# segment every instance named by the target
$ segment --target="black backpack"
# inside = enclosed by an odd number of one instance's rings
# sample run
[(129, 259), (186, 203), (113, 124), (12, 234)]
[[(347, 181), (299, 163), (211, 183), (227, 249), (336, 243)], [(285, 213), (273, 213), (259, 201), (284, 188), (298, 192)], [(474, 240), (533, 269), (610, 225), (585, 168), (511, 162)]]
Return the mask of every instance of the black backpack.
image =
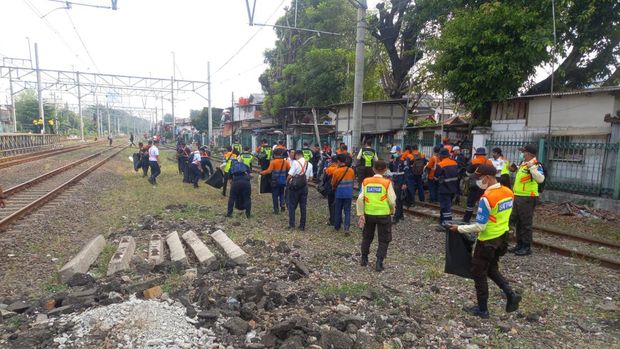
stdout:
[(415, 175), (422, 175), (424, 171), (426, 163), (425, 158), (424, 158), (418, 153), (413, 155), (414, 159), (411, 165), (412, 174)]

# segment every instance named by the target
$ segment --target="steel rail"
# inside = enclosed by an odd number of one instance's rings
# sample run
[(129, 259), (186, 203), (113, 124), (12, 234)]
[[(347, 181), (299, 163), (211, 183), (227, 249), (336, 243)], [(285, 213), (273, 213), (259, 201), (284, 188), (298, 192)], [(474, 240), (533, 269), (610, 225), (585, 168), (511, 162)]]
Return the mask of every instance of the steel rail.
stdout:
[(62, 154), (86, 148), (96, 145), (96, 143), (93, 144), (72, 146), (59, 149), (50, 150), (42, 152), (34, 152), (30, 154), (24, 154), (17, 159), (4, 161), (0, 162), (0, 169), (11, 167), (20, 164), (29, 162), (48, 157)]
[(77, 175), (35, 200), (4, 218), (0, 222), (0, 230), (4, 230), (11, 224), (17, 220), (48, 202), (60, 194), (60, 193), (79, 181), (91, 173), (124, 150), (127, 147), (124, 147), (108, 156), (99, 162), (91, 166)]

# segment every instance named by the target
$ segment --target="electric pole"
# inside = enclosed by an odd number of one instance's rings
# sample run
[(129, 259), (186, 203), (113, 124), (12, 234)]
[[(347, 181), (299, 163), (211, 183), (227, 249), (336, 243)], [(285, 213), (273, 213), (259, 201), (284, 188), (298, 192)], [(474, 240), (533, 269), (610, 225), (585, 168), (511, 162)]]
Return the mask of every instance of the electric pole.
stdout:
[(39, 63), (38, 48), (38, 44), (36, 43), (34, 44), (35, 54), (36, 73), (37, 83), (38, 102), (39, 106), (39, 117), (42, 121), (42, 125), (41, 134), (45, 134), (45, 119), (43, 105), (43, 101), (41, 83), (40, 67)]
[(366, 15), (367, 4), (366, 0), (358, 0), (357, 13), (356, 49), (355, 64), (354, 94), (353, 109), (353, 121), (351, 146), (352, 151), (356, 151), (361, 142), (362, 117), (363, 101), (364, 62), (366, 25), (365, 19)]
[(176, 70), (175, 53), (176, 52), (172, 51), (173, 70), (173, 74), (171, 78), (171, 104), (172, 112), (173, 133), (173, 137), (176, 137), (176, 126), (174, 102), (174, 85), (176, 78)]
[(212, 124), (213, 126), (212, 113), (211, 92), (211, 79), (210, 66), (210, 62), (208, 62), (208, 77), (207, 81), (208, 85), (208, 140), (207, 145), (210, 145), (212, 140), (213, 134), (213, 129)]

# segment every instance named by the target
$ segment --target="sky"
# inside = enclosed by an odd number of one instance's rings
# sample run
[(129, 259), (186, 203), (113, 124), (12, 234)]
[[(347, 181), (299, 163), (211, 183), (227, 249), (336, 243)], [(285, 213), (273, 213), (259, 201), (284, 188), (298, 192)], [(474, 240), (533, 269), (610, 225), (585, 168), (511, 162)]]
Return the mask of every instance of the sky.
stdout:
[[(238, 97), (261, 92), (258, 76), (266, 69), (262, 52), (274, 46), (275, 34), (271, 27), (249, 26), (245, 0), (118, 0), (118, 10), (100, 9), (74, 5), (71, 10), (59, 9), (63, 4), (47, 0), (2, 0), (0, 15), (0, 56), (29, 58), (27, 38), (38, 45), (41, 68), (168, 78), (173, 74), (172, 51), (176, 59), (176, 77), (181, 79), (207, 81), (207, 62), (211, 62), (213, 107), (228, 107), (231, 102), (231, 94)], [(273, 24), (284, 12), (284, 8), (291, 5), (291, 0), (256, 0), (255, 22)], [(175, 105), (175, 117), (188, 117), (190, 109), (201, 109), (207, 104), (204, 99), (191, 93), (179, 95)], [(8, 81), (0, 81), (0, 105), (7, 101)], [(74, 0), (77, 2), (108, 6), (111, 0)], [(138, 108), (143, 105), (133, 98), (124, 102)], [(73, 104), (73, 97), (64, 94), (55, 96)], [(148, 100), (147, 107), (162, 106), (154, 100)], [(172, 108), (167, 102), (163, 110), (168, 114)], [(380, 0), (369, 0), (369, 7), (373, 7)], [(253, 36), (252, 40), (243, 46)]]

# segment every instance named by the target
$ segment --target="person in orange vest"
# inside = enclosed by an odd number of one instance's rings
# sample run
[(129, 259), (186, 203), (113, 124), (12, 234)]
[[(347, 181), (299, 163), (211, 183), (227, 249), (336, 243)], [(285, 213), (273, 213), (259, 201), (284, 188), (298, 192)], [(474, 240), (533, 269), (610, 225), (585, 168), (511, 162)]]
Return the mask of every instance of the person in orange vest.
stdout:
[(473, 157), (466, 171), (466, 173), (469, 178), (469, 191), (466, 204), (467, 205), (465, 213), (463, 217), (463, 222), (469, 223), (473, 215), (473, 212), (476, 204), (480, 199), (484, 192), (484, 191), (477, 186), (476, 182), (473, 178), (473, 174), (480, 165), (489, 165), (493, 166), (493, 163), (486, 156), (486, 148), (482, 147), (477, 148)]
[(445, 137), (443, 140), (443, 148), (447, 149), (450, 155), (452, 155), (453, 147), (450, 143), (450, 141), (448, 137)]
[(429, 201), (431, 203), (438, 203), (438, 184), (435, 178), (435, 173), (437, 165), (439, 161), (438, 154), (440, 150), (440, 146), (435, 146), (433, 149), (433, 154), (430, 159), (426, 165), (427, 177), (428, 181), (429, 193), (430, 196)]
[(353, 194), (353, 185), (355, 177), (355, 170), (345, 162), (347, 161), (345, 154), (338, 154), (337, 159), (338, 164), (336, 168), (332, 167), (326, 170), (326, 175), (331, 176), (331, 184), (335, 193), (334, 208), (335, 217), (334, 222), (334, 227), (337, 232), (343, 224), (342, 214), (344, 210), (344, 228), (345, 236), (349, 236), (352, 198)]
[(271, 187), (273, 210), (274, 214), (278, 214), (285, 211), (286, 204), (284, 195), (285, 191), (287, 174), (290, 169), (290, 164), (284, 157), (284, 151), (278, 148), (273, 153), (274, 158), (269, 162), (269, 167), (261, 172), (261, 175), (265, 175), (271, 173)]
[(440, 207), (440, 212), (439, 223), (442, 224), (447, 221), (452, 221), (452, 212), (451, 207), (452, 201), (458, 190), (457, 184), (458, 182), (458, 166), (456, 161), (452, 160), (447, 149), (441, 148), (438, 154), (439, 160), (435, 174), (435, 177), (438, 184), (438, 191)]
[(228, 172), (232, 164), (232, 159), (236, 159), (239, 154), (236, 150), (233, 150), (232, 146), (227, 146), (226, 149), (227, 150), (224, 154), (224, 162), (219, 166), (221, 167), (224, 174), (224, 181), (222, 191), (222, 195), (226, 197), (226, 193), (228, 181), (229, 177)]
[(359, 226), (363, 228), (363, 239), (361, 245), (361, 257), (360, 266), (367, 266), (371, 243), (374, 239), (375, 229), (377, 230), (378, 240), (375, 271), (380, 272), (384, 270), (384, 261), (387, 255), (388, 246), (392, 239), (392, 228), (391, 215), (395, 212), (396, 196), (391, 180), (383, 177), (387, 170), (387, 165), (385, 161), (379, 160), (374, 163), (373, 167), (375, 175), (364, 180), (362, 184), (362, 189), (357, 199), (356, 207), (359, 218)]

